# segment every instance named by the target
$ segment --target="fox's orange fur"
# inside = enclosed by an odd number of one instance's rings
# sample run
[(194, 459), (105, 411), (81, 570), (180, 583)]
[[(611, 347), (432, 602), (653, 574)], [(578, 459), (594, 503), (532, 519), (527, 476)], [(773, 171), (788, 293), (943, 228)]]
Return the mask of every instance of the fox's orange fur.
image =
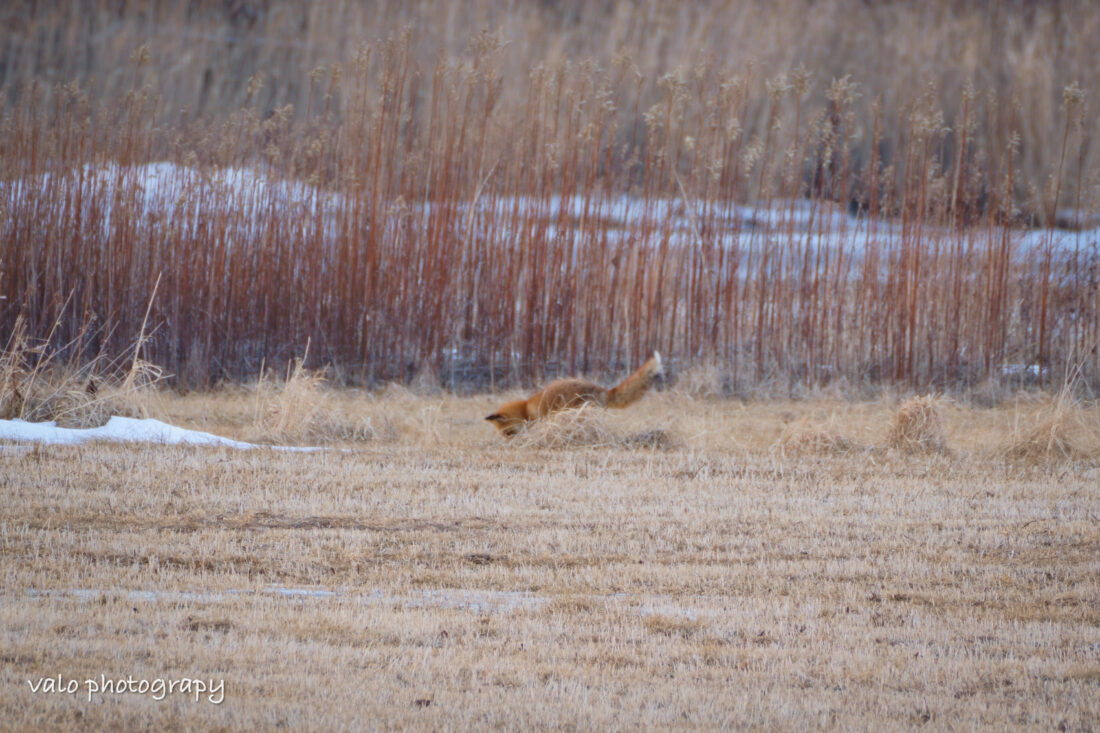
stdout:
[(662, 371), (661, 355), (655, 351), (653, 356), (620, 384), (611, 388), (605, 388), (584, 379), (561, 379), (551, 382), (541, 391), (526, 399), (508, 402), (486, 417), (506, 436), (514, 435), (530, 422), (560, 410), (578, 407), (584, 404), (594, 404), (605, 407), (616, 408), (626, 407), (641, 398)]

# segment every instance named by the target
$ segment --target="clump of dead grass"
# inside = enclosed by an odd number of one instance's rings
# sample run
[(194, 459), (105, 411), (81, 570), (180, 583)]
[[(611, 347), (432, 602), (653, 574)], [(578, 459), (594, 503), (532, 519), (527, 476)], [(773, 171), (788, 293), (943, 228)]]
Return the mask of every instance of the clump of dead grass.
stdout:
[(304, 437), (313, 427), (315, 423), (328, 408), (330, 396), (321, 389), (325, 380), (323, 374), (304, 369), (303, 359), (297, 359), (289, 369), (285, 378), (279, 381), (269, 373), (261, 373), (254, 389), (254, 425), (261, 437), (278, 441)]
[(648, 430), (627, 434), (622, 441), (624, 446), (632, 448), (649, 448), (667, 450), (677, 447), (678, 442), (669, 431), (662, 428), (654, 428)]
[(586, 614), (594, 612), (599, 608), (600, 604), (590, 596), (574, 593), (556, 596), (549, 605), (548, 612), (555, 614), (575, 614), (582, 613)]
[(1012, 437), (1003, 452), (1009, 458), (1034, 462), (1053, 460), (1070, 460), (1086, 458), (1097, 453), (1097, 443), (1100, 438), (1100, 425), (1090, 424), (1080, 402), (1072, 392), (1071, 386), (1067, 385), (1048, 403), (1042, 406), (1022, 426), (1020, 412), (1017, 408)]
[(947, 450), (939, 399), (931, 395), (911, 397), (901, 404), (895, 414), (887, 436), (887, 444), (891, 447), (910, 452), (941, 452)]
[(689, 638), (695, 635), (703, 626), (702, 622), (697, 619), (678, 617), (662, 614), (652, 614), (645, 617), (643, 624), (647, 630), (651, 633), (663, 636)]
[(836, 424), (837, 420), (835, 412), (822, 421), (811, 413), (785, 425), (776, 443), (776, 447), (785, 454), (789, 453), (800, 454), (806, 453), (835, 454), (843, 455), (857, 451), (863, 447), (859, 442), (840, 433)]
[(668, 449), (676, 445), (676, 441), (667, 429), (657, 428), (625, 434), (614, 427), (605, 410), (590, 404), (585, 404), (575, 408), (556, 412), (529, 425), (512, 439), (513, 443), (525, 448), (613, 447), (631, 449), (645, 448), (652, 449)]
[(355, 419), (342, 413), (336, 406), (333, 394), (327, 387), (323, 370), (309, 370), (304, 367), (304, 359), (295, 359), (283, 380), (277, 380), (269, 374), (261, 374), (253, 390), (253, 414), (252, 439), (275, 442), (326, 441), (361, 441), (373, 439), (376, 432), (369, 419)]
[(623, 445), (623, 438), (611, 426), (604, 411), (591, 405), (586, 404), (573, 409), (559, 411), (532, 423), (528, 427), (513, 438), (513, 442), (525, 448), (553, 448), (615, 446)]
[[(164, 372), (157, 366), (140, 358), (140, 349), (145, 335), (139, 337), (127, 367), (102, 355), (87, 359), (74, 347), (88, 335), (85, 328), (74, 342), (52, 349), (48, 342), (34, 343), (29, 339), (24, 321), (19, 318), (0, 354), (0, 419), (21, 419), (30, 422), (55, 421), (62, 427), (83, 428), (102, 426), (114, 415), (142, 418), (149, 416), (148, 401), (155, 392), (155, 386), (165, 378)], [(63, 354), (75, 352), (76, 356), (66, 359)]]

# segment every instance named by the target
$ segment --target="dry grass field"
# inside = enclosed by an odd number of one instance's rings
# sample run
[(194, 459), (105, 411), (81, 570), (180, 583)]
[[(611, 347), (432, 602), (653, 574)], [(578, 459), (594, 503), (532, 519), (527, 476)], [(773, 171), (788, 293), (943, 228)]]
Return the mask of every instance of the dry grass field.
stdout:
[[(1100, 410), (1063, 398), (1027, 394), (988, 409), (944, 399), (851, 401), (822, 393), (797, 402), (740, 402), (680, 388), (658, 392), (624, 412), (581, 411), (506, 442), (483, 419), (502, 395), (461, 397), (394, 387), (382, 392), (330, 391), (308, 382), (303, 400), (264, 385), (189, 396), (147, 394), (141, 410), (170, 422), (245, 439), (325, 444), (325, 451), (306, 453), (120, 445), (33, 448), (0, 446), (0, 575), (0, 727), (15, 729), (747, 729), (1095, 729), (1100, 723)], [(215, 692), (90, 694), (86, 681), (102, 677), (138, 681), (201, 679)], [(59, 676), (78, 691), (45, 693), (39, 679)]]
[[(290, 0), (13, 0), (0, 4), (0, 430), (53, 419), (62, 429), (134, 425), (143, 416), (259, 445), (250, 449), (134, 444), (27, 445), (0, 438), (0, 730), (298, 730), (1100, 729), (1100, 125), (1100, 5), (1092, 0), (965, 2), (959, 0), (451, 1), (302, 3)], [(628, 411), (573, 410), (506, 441), (483, 418), (503, 402), (556, 376), (623, 377), (656, 349), (670, 367), (662, 386)]]

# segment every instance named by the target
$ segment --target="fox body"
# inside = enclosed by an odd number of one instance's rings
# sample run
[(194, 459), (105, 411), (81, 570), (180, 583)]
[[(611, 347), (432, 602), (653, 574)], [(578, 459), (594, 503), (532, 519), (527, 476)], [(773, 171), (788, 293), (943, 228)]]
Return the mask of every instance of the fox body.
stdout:
[(592, 404), (612, 408), (626, 407), (641, 398), (662, 371), (661, 355), (655, 351), (654, 355), (616, 387), (606, 388), (586, 380), (573, 378), (555, 380), (531, 397), (506, 403), (485, 418), (506, 436), (513, 436), (530, 422), (561, 410)]

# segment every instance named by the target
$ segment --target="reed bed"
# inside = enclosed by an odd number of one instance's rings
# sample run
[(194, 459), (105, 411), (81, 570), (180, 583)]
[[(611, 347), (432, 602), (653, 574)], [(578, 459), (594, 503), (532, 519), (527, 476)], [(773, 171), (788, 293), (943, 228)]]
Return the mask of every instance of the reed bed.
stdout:
[[(717, 54), (687, 54), (708, 22), (743, 28), (728, 12), (639, 10), (645, 18), (617, 19), (625, 6), (612, 5), (604, 25), (578, 7), (573, 22), (632, 29), (610, 58), (561, 18), (535, 43), (515, 24), (539, 12), (526, 6), (509, 15), (492, 3), (477, 5), (498, 27), (433, 45), (440, 32), (428, 3), (419, 22), (369, 45), (328, 27), (332, 17), (358, 18), (352, 5), (339, 5), (333, 16), (310, 15), (303, 44), (316, 53), (323, 38), (340, 38), (323, 64), (297, 45), (293, 65), (239, 79), (223, 67), (256, 38), (262, 55), (280, 49), (274, 9), (230, 19), (201, 93), (178, 89), (165, 65), (196, 63), (153, 32), (169, 26), (188, 39), (215, 9), (125, 14), (112, 27), (130, 54), (123, 60), (91, 47), (92, 68), (114, 64), (101, 81), (60, 63), (70, 82), (54, 85), (30, 59), (7, 67), (0, 154), (0, 330), (25, 322), (29, 339), (92, 354), (124, 354), (148, 323), (142, 358), (166, 368), (184, 387), (246, 379), (310, 353), (305, 369), (329, 367), (334, 381), (365, 385), (427, 377), (448, 386), (501, 387), (566, 373), (617, 374), (658, 348), (678, 370), (713, 364), (724, 392), (794, 392), (836, 382), (862, 388), (888, 383), (950, 390), (984, 383), (1100, 385), (1100, 247), (1090, 222), (1098, 176), (1086, 90), (1095, 68), (1058, 56), (1055, 102), (1031, 94), (1032, 76), (1018, 90), (944, 77), (886, 94), (882, 79), (830, 66), (745, 65)], [(1096, 26), (1091, 6), (1066, 4), (1057, 12), (1006, 5), (1005, 29), (1029, 13), (1041, 15), (1038, 46), (1059, 29)], [(77, 22), (59, 9), (27, 20), (24, 39)], [(679, 41), (663, 56), (639, 41), (638, 26)], [(922, 22), (949, 28), (946, 2)], [(1076, 234), (1054, 228), (1059, 216), (1072, 218)], [(800, 6), (780, 2), (778, 18)]]

